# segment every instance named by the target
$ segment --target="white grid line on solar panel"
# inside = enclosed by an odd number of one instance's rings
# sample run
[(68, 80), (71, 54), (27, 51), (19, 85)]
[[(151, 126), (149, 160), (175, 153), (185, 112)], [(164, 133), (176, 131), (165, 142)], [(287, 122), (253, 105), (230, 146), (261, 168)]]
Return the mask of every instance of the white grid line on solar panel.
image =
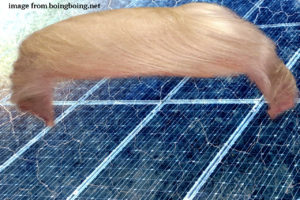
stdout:
[[(80, 105), (87, 105), (85, 106), (94, 105), (155, 105), (159, 104), (162, 100), (86, 100), (81, 102), (75, 101), (55, 101), (54, 100), (53, 105), (58, 106), (71, 106), (75, 104)], [(178, 105), (183, 104), (236, 104), (253, 104), (257, 103), (260, 99), (172, 99), (168, 101), (167, 100), (166, 104), (174, 104)], [(9, 102), (4, 102), (6, 103), (0, 103), (1, 106), (13, 106), (15, 105)], [(300, 98), (296, 98), (296, 103), (300, 103)], [(266, 103), (268, 102), (263, 102)]]
[(123, 149), (139, 132), (156, 114), (165, 104), (165, 101), (167, 101), (187, 82), (188, 78), (184, 78), (174, 87), (164, 99), (161, 104), (156, 105), (156, 107), (138, 124), (134, 130), (130, 132), (128, 136), (108, 155), (100, 165), (96, 167), (94, 171), (73, 191), (71, 195), (69, 195), (67, 199), (75, 199), (98, 175)]
[[(50, 127), (46, 127), (25, 145), (20, 149), (6, 161), (0, 166), (0, 173), (6, 168), (13, 162), (18, 158), (26, 151), (35, 143), (52, 129)], [(103, 84), (104, 84), (107, 79), (103, 79), (97, 83), (81, 97), (78, 101), (79, 102), (86, 99), (87, 98), (99, 87)], [(75, 104), (71, 106), (60, 115), (55, 121), (56, 124), (60, 122), (62, 120), (76, 108), (79, 105)]]
[[(159, 147), (160, 143), (161, 142), (158, 142), (157, 145), (156, 145), (150, 148), (154, 149), (157, 149)], [(123, 166), (120, 166), (121, 169), (126, 169), (127, 162), (126, 164), (125, 162)], [(145, 173), (140, 176), (142, 177), (146, 177), (147, 174)], [(121, 188), (124, 186), (122, 185), (117, 186), (120, 188)], [(113, 174), (113, 176), (117, 176), (120, 174)], [(139, 144), (144, 144), (142, 143), (144, 142), (139, 141)], [(164, 139), (167, 135), (168, 134), (164, 134)], [(184, 136), (186, 134), (184, 133), (180, 135)], [(211, 144), (215, 141), (211, 141), (209, 143)], [(162, 150), (161, 154), (165, 153)], [(162, 139), (159, 140), (162, 141), (163, 141), (163, 137)], [(143, 143), (146, 145), (147, 145), (147, 141), (146, 143)], [(203, 144), (203, 146), (206, 146), (206, 144)], [(144, 185), (138, 185), (141, 187)], [(147, 186), (150, 188), (151, 188), (152, 184), (151, 186)], [(163, 177), (159, 179), (164, 179)], [(144, 146), (140, 147), (143, 148), (143, 147)], [(232, 130), (234, 127), (233, 125), (233, 127)], [(146, 153), (148, 152), (143, 152)], [(213, 116), (212, 118), (214, 118)], [(142, 167), (141, 165), (140, 167)], [(189, 170), (188, 168), (187, 170)], [(215, 112), (214, 113), (215, 115)], [(196, 115), (197, 117), (197, 114)], [(180, 158), (179, 159), (180, 161)], [(175, 163), (174, 164), (175, 166)]]
[[(257, 174), (257, 171), (258, 169), (254, 172), (251, 170), (253, 166), (250, 162), (246, 170), (244, 171), (248, 171), (249, 168), (251, 172), (247, 173), (246, 173), (241, 177), (238, 179), (242, 182), (240, 183), (247, 183), (247, 176), (252, 173), (254, 177)], [(277, 161), (274, 158), (273, 161), (269, 164), (270, 166), (265, 170), (267, 174), (262, 175), (262, 177), (269, 176), (268, 174), (270, 173), (267, 173), (277, 165), (273, 163)], [(238, 188), (236, 188), (241, 186), (240, 184), (236, 184), (235, 187), (230, 189), (231, 193), (228, 195), (229, 197), (234, 194), (233, 193), (234, 191), (237, 195), (237, 192)], [(259, 181), (255, 181), (256, 185), (263, 186), (268, 185), (269, 187), (269, 183), (265, 184), (266, 181), (266, 179), (264, 179), (265, 181), (264, 183), (260, 183), (262, 179), (259, 179)], [(260, 151), (260, 152), (257, 156), (256, 160), (262, 159), (261, 155), (265, 153), (266, 153), (267, 149), (264, 150), (266, 151)], [(227, 179), (232, 179), (233, 176), (234, 178), (234, 174), (233, 174), (229, 177), (228, 175), (227, 178), (224, 182), (223, 180), (222, 182), (227, 183), (231, 182)], [(235, 163), (241, 163), (245, 164), (244, 160), (245, 162), (246, 157), (240, 161), (237, 162), (236, 159), (232, 162)], [(211, 193), (214, 194), (221, 194), (221, 192), (219, 192), (221, 188), (219, 186), (219, 189), (215, 192)], [(269, 142), (274, 141), (274, 139), (270, 137), (269, 136), (269, 140), (265, 141), (271, 143)], [(226, 191), (226, 187), (222, 187), (222, 191)], [(245, 185), (245, 189), (248, 184), (243, 184), (243, 188)], [(255, 178), (253, 177), (248, 177), (248, 179), (250, 179)], [(269, 126), (263, 128), (269, 129), (267, 128), (271, 125), (269, 123)], [(225, 172), (222, 173), (227, 174), (228, 170)], [(287, 137), (286, 141), (288, 143), (287, 141), (289, 141)], [(264, 145), (268, 146), (270, 145), (266, 144)], [(276, 174), (277, 170), (276, 172), (273, 174)], [(248, 181), (248, 183), (250, 182), (252, 181)], [(259, 133), (261, 131), (260, 129)], [(285, 144), (281, 145), (284, 146), (284, 145)], [(243, 191), (240, 192), (243, 193)], [(278, 141), (278, 136), (277, 139)], [(257, 141), (258, 143), (258, 138)]]
[[(223, 147), (220, 151), (221, 152), (225, 150), (227, 152), (224, 154), (218, 153), (214, 160), (213, 159), (208, 167), (199, 178), (196, 182), (195, 184), (187, 194), (185, 198), (183, 199), (187, 200), (191, 200), (194, 198), (210, 176), (227, 153), (228, 151), (235, 142), (246, 127), (247, 126), (241, 126), (241, 129), (239, 129), (240, 125), (232, 135), (233, 137), (236, 133), (237, 134), (235, 138), (230, 142), (231, 146), (226, 146), (227, 142), (225, 143)], [(296, 62), (300, 56), (300, 48), (299, 48), (292, 57), (286, 65), (290, 70), (292, 67)], [(250, 110), (250, 112), (247, 121), (243, 121), (242, 123), (247, 123), (247, 125), (252, 120), (263, 104), (263, 102), (260, 102), (257, 106), (257, 104), (252, 108), (258, 107), (258, 109), (252, 114)], [(230, 138), (228, 141), (232, 138), (230, 136)], [(220, 156), (222, 157), (217, 157)]]
[(271, 24), (267, 24), (257, 25), (259, 29), (260, 28), (262, 29), (269, 28), (274, 28), (287, 27), (291, 27), (300, 26), (300, 22), (295, 22), (291, 23), (285, 23)]
[[(163, 100), (86, 100), (81, 102), (75, 101), (55, 101), (54, 100), (53, 105), (58, 106), (70, 106), (75, 104), (80, 105), (155, 105), (159, 104)], [(166, 101), (166, 104), (174, 104), (178, 105), (183, 104), (254, 104), (258, 101), (260, 100), (257, 99), (173, 99)], [(1, 103), (0, 105), (5, 106), (14, 106), (14, 104), (10, 103)]]
[[(92, 105), (155, 105), (159, 104), (162, 100), (94, 100), (91, 101), (89, 100), (86, 101), (83, 101), (76, 103), (78, 101), (55, 101), (54, 100), (53, 105), (58, 106), (70, 106), (75, 104), (79, 105), (83, 105), (87, 106)], [(169, 105), (172, 104), (179, 105), (184, 104), (188, 105), (189, 104), (202, 104), (204, 105), (213, 104), (255, 104), (260, 100), (258, 99), (173, 99), (168, 101), (165, 103)], [(14, 106), (13, 104), (9, 103), (0, 103), (1, 106)], [(300, 97), (295, 100), (296, 103), (300, 103)], [(268, 103), (266, 102), (264, 101), (264, 103)]]

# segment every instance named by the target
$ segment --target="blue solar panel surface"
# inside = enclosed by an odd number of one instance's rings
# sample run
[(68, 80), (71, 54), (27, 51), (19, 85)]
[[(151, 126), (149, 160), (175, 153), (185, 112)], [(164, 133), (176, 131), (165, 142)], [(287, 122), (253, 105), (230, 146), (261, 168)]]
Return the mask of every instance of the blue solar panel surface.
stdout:
[[(44, 127), (43, 123), (34, 117), (20, 113), (4, 99), (0, 105), (0, 199), (128, 199), (132, 200), (147, 199), (182, 199), (186, 200), (219, 199), (300, 199), (300, 132), (299, 99), (297, 106), (272, 122), (265, 112), (267, 107), (255, 86), (244, 75), (239, 77), (206, 79), (168, 77), (162, 78), (153, 77), (147, 78), (105, 79), (94, 81), (71, 81), (57, 86), (55, 93), (56, 126), (52, 128)], [(253, 0), (233, 1), (229, 0), (210, 1), (229, 7), (242, 17), (254, 23), (277, 43), (279, 55), (295, 75), (298, 88), (300, 87), (300, 4), (298, 0), (273, 1)], [(118, 1), (112, 0), (106, 5), (106, 9), (128, 7), (155, 6), (177, 6), (191, 1), (182, 0), (174, 1), (168, 0)]]

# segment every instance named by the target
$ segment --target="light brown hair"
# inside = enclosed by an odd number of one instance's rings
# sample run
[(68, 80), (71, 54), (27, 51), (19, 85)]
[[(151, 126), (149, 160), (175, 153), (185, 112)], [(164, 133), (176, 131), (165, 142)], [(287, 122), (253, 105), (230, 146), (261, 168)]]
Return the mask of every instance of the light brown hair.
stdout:
[(93, 13), (74, 17), (49, 26), (34, 33), (24, 40), (20, 47), (18, 60), (14, 63), (14, 71), (11, 76), (13, 93), (11, 100), (23, 111), (28, 111), (45, 120), (48, 125), (53, 125), (52, 91), (55, 82), (66, 79), (92, 79), (106, 77), (159, 76), (173, 76), (208, 77), (229, 76), (245, 74), (254, 82), (264, 95), (270, 107), (268, 112), (272, 119), (282, 112), (294, 106), (298, 91), (293, 76), (276, 54), (274, 43), (252, 24), (242, 19), (228, 9), (215, 4), (201, 3), (192, 3), (174, 8), (137, 8), (123, 9)]

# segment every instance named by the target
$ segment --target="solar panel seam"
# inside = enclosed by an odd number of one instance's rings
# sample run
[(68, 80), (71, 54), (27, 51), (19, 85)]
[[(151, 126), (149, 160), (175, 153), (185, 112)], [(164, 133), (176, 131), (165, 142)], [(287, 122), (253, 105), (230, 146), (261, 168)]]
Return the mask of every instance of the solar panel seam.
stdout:
[(267, 24), (257, 25), (258, 27), (262, 29), (267, 28), (274, 28), (287, 27), (291, 27), (300, 26), (300, 22), (293, 22), (291, 23), (285, 23), (271, 24)]
[[(80, 105), (154, 105), (158, 104), (162, 101), (160, 100), (87, 100), (83, 101), (54, 101), (52, 105), (70, 106), (75, 104)], [(168, 104), (174, 104), (178, 105), (183, 104), (254, 104), (259, 100), (257, 99), (170, 99), (170, 100), (165, 103)], [(14, 104), (7, 102), (8, 103), (3, 103), (0, 105), (5, 106), (14, 106)]]
[[(190, 190), (186, 195), (184, 199), (185, 200), (192, 200), (197, 194), (206, 182), (206, 181), (213, 172), (232, 146), (239, 137), (243, 131), (258, 112), (262, 106), (263, 104), (263, 95), (260, 102), (254, 105), (252, 109), (237, 128), (215, 157), (210, 163), (209, 165), (201, 175)], [(299, 58), (300, 56), (300, 47), (294, 54), (286, 65), (289, 69), (291, 69)]]
[[(55, 101), (54, 100), (53, 105), (58, 106), (70, 106), (75, 104), (80, 105), (155, 105), (159, 104), (161, 100), (86, 100), (81, 102), (75, 101)], [(254, 104), (256, 103), (260, 100), (256, 98), (254, 99), (172, 99), (166, 102), (167, 105), (173, 104), (177, 105), (186, 104), (186, 105), (190, 104), (194, 105), (199, 104), (247, 104)], [(3, 103), (1, 103), (1, 106), (15, 106), (11, 103), (7, 102)], [(296, 99), (296, 104), (300, 103), (300, 98)]]
[[(5, 169), (13, 162), (18, 158), (26, 151), (35, 143), (52, 129), (50, 127), (46, 127), (25, 145), (20, 149), (12, 156), (0, 166), (0, 173)], [(107, 79), (103, 79), (97, 83), (81, 97), (78, 101), (79, 102), (84, 100), (90, 96), (96, 89), (106, 82)], [(57, 118), (56, 117), (55, 123), (59, 123), (62, 120), (69, 114), (79, 105), (76, 104), (74, 104), (71, 106), (66, 110)]]

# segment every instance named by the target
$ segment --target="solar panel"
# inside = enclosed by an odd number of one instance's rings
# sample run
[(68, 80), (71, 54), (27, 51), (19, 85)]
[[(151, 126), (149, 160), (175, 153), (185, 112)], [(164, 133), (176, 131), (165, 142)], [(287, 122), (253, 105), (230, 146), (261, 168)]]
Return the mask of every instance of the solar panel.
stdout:
[[(182, 199), (186, 200), (221, 199), (300, 199), (300, 150), (299, 99), (297, 106), (274, 121), (270, 120), (266, 113), (267, 106), (264, 101), (259, 90), (244, 76), (236, 77), (201, 79), (194, 78), (158, 77), (145, 77), (83, 81), (71, 81), (59, 84), (55, 90), (54, 101), (56, 116), (56, 126), (52, 128), (45, 127), (41, 121), (29, 115), (18, 112), (8, 100), (7, 91), (2, 91), (0, 103), (0, 199), (128, 199), (132, 200), (147, 199)], [(300, 89), (300, 4), (298, 0), (275, 1), (251, 0), (236, 1), (226, 0), (208, 1), (229, 7), (242, 17), (254, 23), (271, 38), (278, 46), (277, 52), (295, 76)], [(25, 36), (34, 30), (68, 17), (92, 11), (80, 10), (26, 11), (8, 10), (1, 28), (8, 30), (6, 43), (0, 46), (4, 53), (0, 57), (2, 63), (12, 63), (19, 43)], [(111, 0), (100, 1), (102, 10), (129, 7), (138, 7), (177, 6), (193, 1), (183, 0), (174, 1), (164, 0)], [(100, 3), (96, 1), (79, 1), (87, 3)], [(30, 23), (31, 29), (26, 28), (26, 23)]]

